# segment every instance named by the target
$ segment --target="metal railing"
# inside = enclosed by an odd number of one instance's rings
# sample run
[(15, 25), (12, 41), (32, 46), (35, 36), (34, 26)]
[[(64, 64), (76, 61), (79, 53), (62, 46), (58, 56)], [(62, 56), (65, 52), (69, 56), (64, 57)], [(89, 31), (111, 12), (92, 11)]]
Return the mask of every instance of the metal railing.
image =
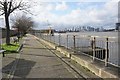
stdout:
[(36, 36), (44, 39), (55, 44), (58, 44), (59, 46), (63, 46), (67, 48), (68, 49), (73, 50), (75, 53), (80, 54), (81, 51), (82, 53), (82, 54), (86, 55), (92, 58), (93, 62), (96, 59), (101, 61), (105, 63), (103, 64), (106, 66), (108, 66), (108, 64), (115, 65), (113, 66), (119, 67), (118, 64), (118, 42), (114, 40), (118, 39), (116, 37), (112, 38), (114, 37), (104, 37), (94, 36), (78, 35), (73, 35), (61, 34), (57, 34), (53, 36), (52, 35), (37, 33), (35, 33)]

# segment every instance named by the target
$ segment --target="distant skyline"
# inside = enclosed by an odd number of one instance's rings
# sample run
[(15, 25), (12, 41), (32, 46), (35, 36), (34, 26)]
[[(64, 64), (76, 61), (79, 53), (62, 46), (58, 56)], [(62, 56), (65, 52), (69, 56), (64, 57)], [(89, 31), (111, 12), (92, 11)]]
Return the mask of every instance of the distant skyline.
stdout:
[[(98, 2), (99, 1), (93, 0), (84, 0), (86, 1), (81, 0), (69, 1), (69, 2), (66, 0), (62, 0), (61, 2), (58, 0), (57, 0), (58, 2), (53, 1), (55, 0), (50, 1), (48, 0), (45, 2), (41, 2), (38, 0), (31, 0), (32, 2), (31, 6), (34, 6), (31, 8), (31, 12), (35, 15), (27, 15), (30, 17), (35, 21), (37, 28), (37, 29), (41, 29), (48, 28), (48, 23), (52, 25), (62, 25), (60, 24), (67, 25), (72, 25), (91, 26), (100, 27), (102, 26), (106, 28), (110, 28), (115, 27), (115, 23), (117, 23), (118, 19), (118, 1), (120, 0), (102, 0)], [(12, 14), (10, 18), (12, 18), (11, 19), (16, 17), (17, 14), (17, 17), (19, 13), (23, 13), (18, 11), (14, 13), (16, 14)], [(0, 20), (0, 26), (1, 26), (5, 25), (1, 23), (1, 18)], [(53, 26), (53, 28), (58, 28), (55, 26)]]

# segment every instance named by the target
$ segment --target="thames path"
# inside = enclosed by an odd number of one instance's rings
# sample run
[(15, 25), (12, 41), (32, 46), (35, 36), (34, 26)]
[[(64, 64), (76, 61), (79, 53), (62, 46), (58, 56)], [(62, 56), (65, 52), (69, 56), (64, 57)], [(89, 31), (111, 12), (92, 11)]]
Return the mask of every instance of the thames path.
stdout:
[[(3, 67), (2, 71), (3, 75), (3, 78), (12, 78), (10, 79), (15, 78), (83, 78), (83, 76), (79, 74), (72, 68), (62, 60), (58, 57), (55, 55), (53, 51), (55, 51), (54, 49), (46, 47), (47, 46), (43, 43), (37, 40), (35, 36), (28, 34), (27, 37), (24, 38), (24, 45), (22, 51), (18, 54), (13, 54), (7, 55), (4, 59), (3, 57), (2, 63), (3, 61)], [(60, 54), (61, 53), (56, 51), (56, 53)], [(68, 60), (69, 63), (69, 59), (65, 58), (65, 59)], [(63, 57), (64, 59), (64, 56)]]

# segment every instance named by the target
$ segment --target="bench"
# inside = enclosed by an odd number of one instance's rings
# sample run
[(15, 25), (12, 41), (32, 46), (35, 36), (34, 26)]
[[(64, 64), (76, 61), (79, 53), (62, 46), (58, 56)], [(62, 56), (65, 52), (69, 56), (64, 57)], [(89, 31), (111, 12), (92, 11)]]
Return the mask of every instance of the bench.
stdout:
[(14, 43), (16, 43), (20, 41), (16, 38), (13, 38)]
[(5, 57), (5, 53), (4, 55), (5, 50), (0, 50), (0, 54), (1, 52), (4, 58)]

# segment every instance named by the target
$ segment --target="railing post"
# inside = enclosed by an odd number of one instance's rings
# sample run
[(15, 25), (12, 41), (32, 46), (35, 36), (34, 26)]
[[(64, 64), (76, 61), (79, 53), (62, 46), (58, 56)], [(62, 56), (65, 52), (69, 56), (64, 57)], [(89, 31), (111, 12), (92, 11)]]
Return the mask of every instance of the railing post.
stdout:
[(74, 51), (75, 53), (76, 43), (76, 38), (75, 40), (76, 36), (74, 34), (73, 37), (73, 45)]
[(43, 35), (45, 36), (45, 40), (49, 41), (48, 38), (48, 34), (45, 34), (47, 35)]
[(46, 40), (46, 37), (43, 33), (42, 35), (44, 40)]
[(61, 46), (61, 40), (60, 42), (61, 38), (60, 40), (61, 36), (59, 33), (59, 46)]
[(41, 38), (42, 37), (40, 31), (39, 34), (39, 38)]
[(46, 40), (49, 41), (48, 35), (48, 34), (44, 36), (46, 36)]
[(95, 59), (95, 53), (96, 43), (96, 39), (97, 38), (93, 37), (92, 45), (93, 53), (93, 62)]
[(46, 39), (46, 36), (43, 34), (42, 33), (43, 39)]
[(108, 38), (106, 38), (106, 44), (105, 57), (105, 65), (107, 68), (108, 64), (108, 52), (109, 54), (108, 47)]
[(54, 45), (55, 43), (55, 36), (54, 34), (53, 39)]
[(69, 45), (68, 40), (68, 34), (66, 37), (67, 48), (68, 50), (68, 43)]
[(52, 42), (51, 38), (51, 34), (49, 35), (50, 39), (50, 42)]
[(35, 32), (35, 37), (36, 35), (36, 30)]

